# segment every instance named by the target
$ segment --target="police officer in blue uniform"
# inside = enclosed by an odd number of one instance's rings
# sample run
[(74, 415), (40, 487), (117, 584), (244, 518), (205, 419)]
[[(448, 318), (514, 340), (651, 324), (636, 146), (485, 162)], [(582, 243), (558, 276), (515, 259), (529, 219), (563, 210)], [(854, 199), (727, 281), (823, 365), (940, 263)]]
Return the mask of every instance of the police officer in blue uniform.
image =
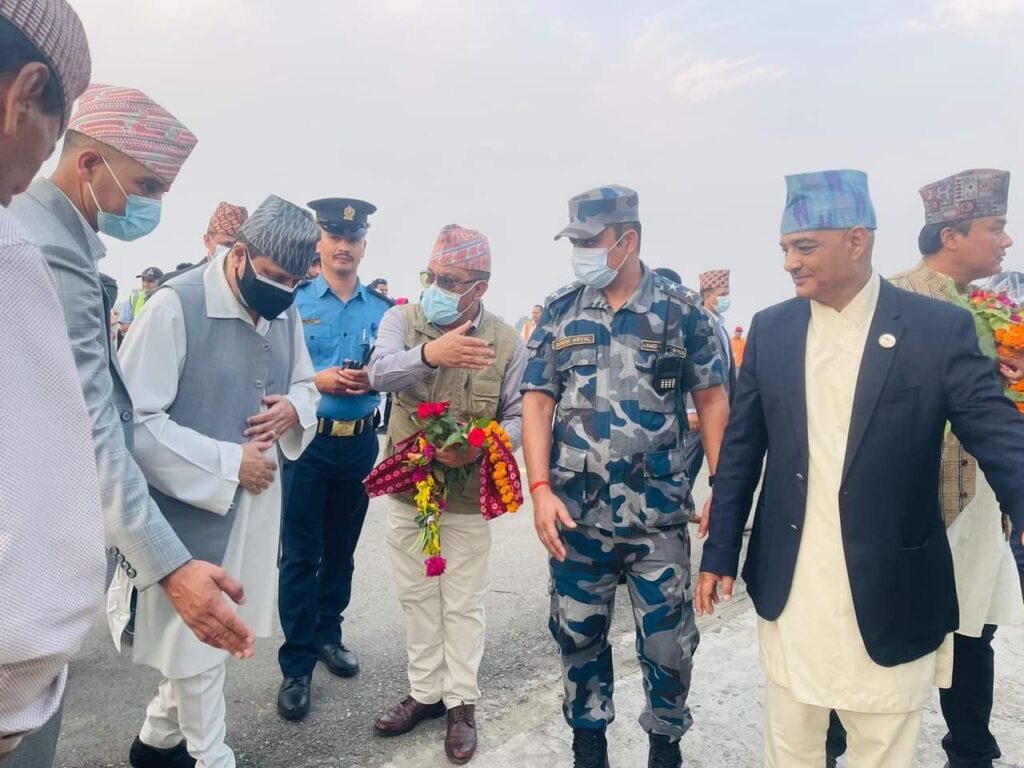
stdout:
[(352, 677), (359, 671), (357, 656), (342, 643), (341, 622), (350, 600), (355, 551), (369, 502), (362, 484), (377, 459), (378, 445), (372, 417), (381, 400), (370, 388), (365, 368), (382, 317), (394, 302), (360, 283), (357, 271), (366, 251), (367, 219), (377, 208), (357, 199), (331, 198), (310, 202), (322, 232), (318, 246), (322, 267), (322, 274), (298, 288), (296, 304), (303, 322), (305, 339), (317, 373), (316, 384), (321, 396), (317, 436), (298, 460), (284, 465), (284, 505), (279, 590), (279, 613), (286, 640), (278, 652), (283, 680), (278, 696), (278, 711), (285, 719), (301, 719), (309, 712), (311, 674), (319, 659), (335, 676)]

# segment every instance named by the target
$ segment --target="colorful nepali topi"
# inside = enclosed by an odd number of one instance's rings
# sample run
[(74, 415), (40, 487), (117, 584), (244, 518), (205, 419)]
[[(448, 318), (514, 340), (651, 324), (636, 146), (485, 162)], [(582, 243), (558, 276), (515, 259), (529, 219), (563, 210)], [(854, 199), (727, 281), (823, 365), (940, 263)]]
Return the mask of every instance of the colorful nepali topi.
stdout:
[(234, 237), (248, 218), (248, 210), (242, 206), (237, 206), (224, 201), (220, 202), (210, 220), (208, 227), (208, 234), (216, 234)]
[(700, 292), (705, 293), (715, 289), (723, 288), (727, 294), (730, 288), (730, 270), (726, 269), (721, 269), (717, 270), (713, 270), (702, 273), (699, 276)]
[(482, 233), (453, 224), (445, 226), (437, 238), (429, 263), (429, 267), (457, 267), (468, 270), (486, 273), (491, 273), (491, 253), (488, 239)]
[(787, 199), (781, 225), (781, 233), (785, 235), (797, 232), (823, 230), (843, 230), (861, 226), (872, 230), (877, 228), (876, 216), (868, 189), (868, 178), (864, 172), (856, 170), (833, 170), (786, 176)]
[(79, 17), (65, 0), (0, 0), (0, 16), (14, 25), (45, 59), (59, 86), (63, 104), (61, 132), (67, 127), (74, 101), (87, 89), (91, 73), (91, 59), (87, 37)]
[(82, 96), (68, 128), (105, 144), (138, 162), (153, 172), (169, 185), (173, 183), (183, 164), (195, 147), (197, 140), (193, 133), (161, 106), (137, 89), (97, 84), (92, 84)]
[(925, 207), (926, 224), (950, 223), (977, 218), (1006, 216), (1010, 172), (993, 169), (968, 170), (927, 185), (919, 190)]
[(315, 249), (320, 238), (320, 231), (309, 212), (275, 195), (270, 195), (255, 210), (238, 232), (238, 236), (250, 244), (253, 250), (251, 256), (263, 255), (271, 259), (283, 269), (293, 276), (305, 276), (317, 253)]
[(570, 199), (569, 204), (570, 223), (555, 236), (555, 240), (565, 237), (575, 240), (586, 240), (597, 236), (612, 224), (639, 222), (638, 193), (631, 189), (620, 185), (605, 185), (577, 195)]

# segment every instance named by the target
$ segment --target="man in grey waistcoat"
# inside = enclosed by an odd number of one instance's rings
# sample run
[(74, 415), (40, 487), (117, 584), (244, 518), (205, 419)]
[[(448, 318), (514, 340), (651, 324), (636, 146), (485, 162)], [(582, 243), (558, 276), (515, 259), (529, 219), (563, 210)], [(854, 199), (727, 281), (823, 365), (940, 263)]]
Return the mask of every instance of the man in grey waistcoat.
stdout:
[[(271, 195), (241, 228), (229, 252), (168, 282), (153, 295), (121, 348), (120, 359), (124, 377), (133, 398), (136, 433), (135, 456), (148, 481), (150, 494), (193, 558), (221, 566), (237, 577), (246, 594), (238, 613), (259, 637), (272, 634), (281, 505), (279, 453), (294, 461), (314, 436), (319, 396), (298, 313), (292, 305), (296, 289), (314, 258), (319, 232), (309, 212)], [(193, 764), (205, 768), (234, 768), (234, 754), (225, 743), (224, 687), (226, 652), (199, 642), (161, 591), (148, 590), (139, 595), (132, 660), (158, 669), (164, 677), (128, 758), (133, 768), (166, 768)], [(128, 616), (130, 580), (120, 572), (112, 589), (122, 588), (112, 614), (115, 643)]]

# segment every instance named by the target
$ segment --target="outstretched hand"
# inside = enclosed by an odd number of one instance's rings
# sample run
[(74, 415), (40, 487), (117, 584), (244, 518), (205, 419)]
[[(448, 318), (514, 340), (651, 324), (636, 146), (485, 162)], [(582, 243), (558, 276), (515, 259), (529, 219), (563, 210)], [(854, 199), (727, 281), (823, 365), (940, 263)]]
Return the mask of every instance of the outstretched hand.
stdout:
[(237, 659), (253, 658), (255, 635), (223, 598), (222, 593), (227, 595), (235, 604), (245, 604), (244, 588), (222, 568), (205, 561), (191, 560), (163, 579), (161, 585), (175, 610), (199, 640), (213, 647), (228, 651)]

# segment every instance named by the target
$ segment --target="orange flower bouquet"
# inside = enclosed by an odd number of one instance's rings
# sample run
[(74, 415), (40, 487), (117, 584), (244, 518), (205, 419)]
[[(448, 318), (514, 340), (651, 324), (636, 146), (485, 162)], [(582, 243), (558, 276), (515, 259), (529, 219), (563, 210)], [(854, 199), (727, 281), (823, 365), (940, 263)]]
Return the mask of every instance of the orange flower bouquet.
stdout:
[[(1021, 357), (1024, 352), (1024, 306), (1007, 291), (976, 289), (964, 297), (954, 290), (949, 294), (957, 297), (957, 303), (970, 311), (973, 315), (981, 349), (983, 353), (997, 361), (1000, 357)], [(1004, 391), (1007, 397), (1015, 403), (1018, 409), (1024, 412), (1024, 381), (1008, 384)]]
[(449, 411), (449, 402), (439, 403), (420, 403), (415, 419), (421, 430), (397, 446), (394, 454), (380, 463), (364, 482), (369, 496), (411, 493), (416, 506), (416, 521), (421, 531), (416, 545), (425, 557), (424, 566), (427, 577), (437, 577), (444, 574), (447, 564), (441, 553), (440, 520), (446, 508), (449, 494), (462, 487), (473, 467), (449, 468), (437, 461), (437, 451), (465, 444), (481, 450), (479, 469), (481, 514), (487, 521), (519, 509), (523, 502), (521, 475), (509, 436), (496, 421), (457, 422)]

